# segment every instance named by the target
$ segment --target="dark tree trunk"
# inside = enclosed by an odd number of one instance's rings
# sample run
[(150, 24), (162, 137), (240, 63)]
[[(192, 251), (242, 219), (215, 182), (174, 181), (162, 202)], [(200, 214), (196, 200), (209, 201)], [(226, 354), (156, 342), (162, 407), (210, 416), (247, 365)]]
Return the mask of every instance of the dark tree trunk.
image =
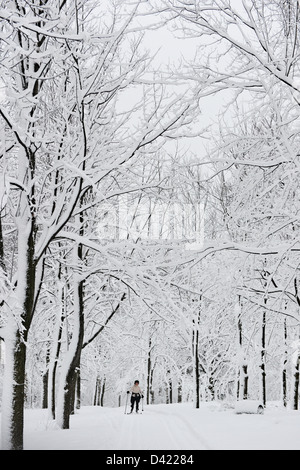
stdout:
[(243, 383), (244, 381), (243, 390), (243, 399), (247, 399), (248, 397), (248, 383), (249, 379), (248, 374), (248, 368), (247, 364), (244, 364), (242, 368), (243, 372)]
[(22, 318), (23, 322), (24, 332), (17, 331), (16, 335), (15, 346), (13, 354), (13, 377), (11, 403), (12, 415), (10, 435), (11, 437), (11, 450), (23, 450), (24, 413), (25, 389), (26, 346), (28, 333), (34, 310), (35, 289), (36, 265), (34, 259), (34, 222), (33, 220), (31, 232), (28, 237), (26, 258), (27, 266), (25, 275), (25, 279), (19, 279), (19, 283), (25, 282), (25, 295)]
[(26, 352), (26, 347), (20, 333), (18, 331), (15, 347), (13, 369), (14, 382), (12, 386), (12, 417), (11, 421), (12, 425), (11, 430), (11, 450), (23, 450), (23, 439), (24, 417), (25, 384), (25, 374)]
[(47, 370), (45, 374), (43, 376), (43, 390), (42, 403), (42, 407), (43, 409), (47, 409), (48, 407), (48, 383), (49, 371)]
[[(293, 408), (294, 410), (298, 410), (299, 404), (299, 373), (300, 357), (300, 353), (298, 348), (297, 360), (296, 361), (294, 376), (293, 400)], [(299, 307), (300, 307), (300, 299), (298, 287), (298, 282), (296, 278), (296, 276), (294, 280), (295, 294), (295, 298)]]
[[(200, 306), (197, 316), (197, 321), (193, 320), (194, 325), (192, 339), (192, 350), (194, 365), (193, 370), (194, 368), (194, 400), (195, 408), (200, 408), (200, 372), (199, 349), (199, 332), (200, 320), (201, 308)], [(200, 303), (201, 301), (201, 295), (200, 297)]]
[(151, 362), (151, 337), (149, 340), (149, 344), (147, 362), (147, 390), (146, 401), (148, 405), (150, 402), (150, 398), (151, 380), (151, 371), (152, 367)]
[(150, 390), (151, 404), (155, 403), (154, 402), (154, 394), (153, 383), (154, 369), (155, 365), (154, 365), (151, 371), (150, 376)]
[(76, 409), (78, 409), (78, 411), (81, 407), (81, 381), (80, 368), (78, 368), (77, 372), (76, 389)]
[[(51, 380), (51, 403), (50, 405), (52, 418), (55, 419), (55, 415), (56, 413), (55, 409), (56, 405), (56, 373), (59, 355), (61, 346), (62, 329), (62, 325), (61, 323), (59, 330), (57, 345), (55, 361), (54, 361)], [(62, 317), (62, 323), (64, 319)]]
[(24, 330), (22, 333), (18, 330), (15, 334), (15, 338), (11, 352), (12, 356), (11, 375), (12, 380), (11, 389), (11, 396), (7, 398), (10, 400), (9, 407), (11, 410), (11, 421), (9, 433), (11, 441), (7, 444), (11, 450), (23, 450), (24, 413), (25, 391), (26, 372), (25, 374), (26, 360), (26, 350), (27, 338), (34, 307), (35, 273), (35, 266), (31, 256), (33, 251), (29, 248), (27, 255), (28, 266), (26, 280), (27, 284), (25, 290), (25, 298), (23, 310), (23, 322)]
[(282, 376), (282, 391), (283, 403), (284, 407), (287, 407), (287, 364), (288, 360), (287, 341), (287, 330), (286, 317), (284, 320), (284, 346), (285, 344), (284, 358)]
[[(262, 401), (265, 408), (266, 404), (266, 311), (263, 312), (262, 325), (262, 329), (261, 334), (262, 332), (261, 341), (261, 369), (262, 391)], [(265, 305), (267, 301), (266, 299), (265, 299), (264, 300)]]
[(102, 384), (101, 392), (100, 405), (102, 408), (104, 405), (104, 397), (106, 385), (106, 378), (104, 378)]
[(298, 355), (297, 360), (295, 367), (294, 376), (294, 380), (293, 399), (293, 408), (294, 410), (298, 410), (299, 404), (299, 371), (300, 355)]
[(171, 379), (169, 382), (169, 388), (170, 402), (172, 405), (173, 401), (173, 385)]
[(47, 347), (46, 360), (46, 371), (44, 375), (43, 376), (43, 388), (42, 403), (42, 407), (43, 409), (47, 409), (48, 407), (48, 388), (49, 372), (48, 368), (50, 355), (49, 347)]
[(98, 377), (97, 376), (95, 388), (94, 401), (94, 406), (100, 406), (100, 402), (101, 388), (101, 379)]
[[(241, 300), (240, 295), (238, 300), (240, 309), (237, 320), (238, 334), (239, 341), (240, 357), (240, 361), (242, 358), (242, 363), (239, 363), (239, 375), (237, 391), (237, 399), (248, 399), (248, 366), (246, 360), (244, 356), (243, 345), (243, 327), (241, 317), (242, 312), (241, 311)], [(241, 390), (242, 392), (242, 398), (241, 395)]]
[(178, 384), (178, 393), (177, 391), (178, 395), (177, 395), (178, 397), (177, 399), (179, 404), (180, 403), (182, 402), (182, 384), (180, 384), (182, 383)]
[(64, 389), (65, 389), (64, 397), (63, 416), (62, 429), (69, 429), (70, 425), (70, 415), (72, 414), (74, 407), (73, 408), (76, 386), (76, 372), (79, 367), (80, 363), (84, 332), (84, 325), (83, 302), (83, 282), (79, 282), (77, 288), (78, 288), (79, 310), (78, 314), (79, 316), (79, 329), (75, 353), (73, 358), (71, 361), (66, 378)]
[[(51, 376), (49, 376), (49, 382), (51, 385), (51, 394), (49, 406), (51, 413), (52, 418), (55, 419), (56, 415), (56, 374), (58, 362), (61, 346), (61, 341), (63, 330), (63, 324), (65, 320), (66, 316), (65, 305), (65, 292), (63, 287), (61, 294), (61, 298), (62, 312), (60, 320), (59, 329), (58, 327), (57, 337), (53, 340), (56, 341), (56, 348), (54, 361), (53, 366), (51, 372)], [(61, 280), (61, 264), (58, 273), (58, 279)]]

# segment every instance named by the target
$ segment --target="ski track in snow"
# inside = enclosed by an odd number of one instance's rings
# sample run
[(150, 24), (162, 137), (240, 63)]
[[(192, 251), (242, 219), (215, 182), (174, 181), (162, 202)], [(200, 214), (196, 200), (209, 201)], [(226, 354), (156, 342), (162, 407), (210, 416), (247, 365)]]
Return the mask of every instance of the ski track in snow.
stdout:
[(125, 414), (123, 408), (113, 408), (85, 407), (71, 417), (70, 430), (59, 430), (53, 421), (49, 421), (44, 410), (28, 410), (28, 415), (30, 419), (25, 427), (25, 448), (29, 450), (67, 449), (126, 450), (130, 449), (139, 450), (176, 450), (211, 449), (199, 432), (186, 418), (172, 410), (167, 410), (159, 406), (147, 406), (145, 411), (140, 414)]
[[(144, 450), (163, 450), (167, 449), (172, 450), (186, 450), (190, 449), (211, 450), (211, 447), (187, 419), (173, 411), (165, 411), (159, 408), (152, 407), (148, 407), (142, 414), (125, 414), (123, 411), (123, 416), (120, 416), (120, 409), (116, 410), (112, 410), (108, 413), (104, 413), (103, 417), (107, 420), (105, 427), (108, 426), (106, 433), (105, 446), (105, 450), (123, 450), (127, 449)], [(112, 431), (111, 435), (109, 431)]]
[[(159, 449), (163, 449), (167, 448), (172, 449), (179, 449), (181, 444), (180, 439), (177, 434), (173, 425), (159, 414), (151, 415), (153, 414), (147, 412), (142, 415), (136, 414), (128, 415), (123, 423), (123, 425), (119, 441), (117, 443), (117, 448), (120, 449), (130, 449), (129, 448), (138, 450)], [(159, 429), (159, 432), (154, 432)]]
[(202, 404), (199, 410), (193, 409), (192, 404), (158, 405), (146, 405), (144, 413), (128, 415), (124, 413), (124, 407), (118, 408), (98, 407), (86, 406), (71, 416), (70, 430), (60, 430), (53, 419), (49, 419), (47, 410), (35, 409), (25, 409), (25, 426), (24, 441), (26, 450), (179, 450), (240, 450), (254, 449), (261, 450), (267, 449), (274, 450), (300, 450), (299, 412), (281, 409), (276, 406), (267, 408), (264, 415), (236, 415), (232, 409), (225, 410), (219, 404)]
[[(174, 437), (174, 431), (176, 431), (177, 446), (174, 448), (177, 449), (185, 450), (186, 446), (182, 449), (183, 435), (185, 435), (184, 442), (190, 442), (190, 449), (208, 450), (212, 450), (212, 447), (208, 444), (204, 438), (191, 424), (187, 419), (173, 411), (174, 412), (162, 411), (163, 410), (158, 411), (154, 409), (149, 409), (150, 413), (158, 413), (169, 417), (168, 422), (168, 430)], [(165, 417), (164, 420), (165, 423)]]

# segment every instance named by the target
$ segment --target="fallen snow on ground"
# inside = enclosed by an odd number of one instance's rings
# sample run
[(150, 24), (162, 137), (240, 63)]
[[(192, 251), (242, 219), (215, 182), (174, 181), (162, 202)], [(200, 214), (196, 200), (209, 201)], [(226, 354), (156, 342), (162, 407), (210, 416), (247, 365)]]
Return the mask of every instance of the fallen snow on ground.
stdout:
[(58, 429), (54, 422), (48, 419), (47, 410), (25, 410), (25, 450), (31, 450), (260, 450), (300, 450), (300, 413), (273, 405), (268, 406), (263, 415), (255, 414), (235, 414), (233, 409), (227, 409), (220, 405), (211, 403), (201, 404), (201, 409), (194, 409), (191, 404), (156, 405), (145, 406), (143, 414), (124, 415), (124, 408), (84, 407), (71, 417), (71, 426), (69, 430)]

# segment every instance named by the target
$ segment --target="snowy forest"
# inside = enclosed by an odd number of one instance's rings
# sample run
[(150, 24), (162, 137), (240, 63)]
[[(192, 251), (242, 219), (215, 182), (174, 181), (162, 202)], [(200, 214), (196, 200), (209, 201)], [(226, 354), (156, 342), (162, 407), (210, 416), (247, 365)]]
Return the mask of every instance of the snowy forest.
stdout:
[(70, 428), (70, 416), (83, 405), (114, 407), (123, 406), (129, 386), (138, 378), (147, 404), (191, 402), (198, 409), (203, 401), (233, 402), (240, 399), (280, 400), (285, 407), (299, 409), (300, 321), (299, 159), (300, 137), (300, 0), (0, 0), (0, 381), (3, 449), (23, 449), (24, 408), (45, 408), (61, 429)]

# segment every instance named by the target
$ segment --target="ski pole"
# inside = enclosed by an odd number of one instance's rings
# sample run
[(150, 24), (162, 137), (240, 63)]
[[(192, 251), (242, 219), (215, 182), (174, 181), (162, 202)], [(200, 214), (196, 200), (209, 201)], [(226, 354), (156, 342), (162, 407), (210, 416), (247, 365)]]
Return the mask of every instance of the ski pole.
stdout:
[(142, 394), (142, 411), (144, 411), (143, 402), (143, 398), (144, 398)]
[(128, 397), (129, 393), (127, 393), (126, 402), (125, 406), (125, 410), (124, 414), (126, 414), (127, 408)]

